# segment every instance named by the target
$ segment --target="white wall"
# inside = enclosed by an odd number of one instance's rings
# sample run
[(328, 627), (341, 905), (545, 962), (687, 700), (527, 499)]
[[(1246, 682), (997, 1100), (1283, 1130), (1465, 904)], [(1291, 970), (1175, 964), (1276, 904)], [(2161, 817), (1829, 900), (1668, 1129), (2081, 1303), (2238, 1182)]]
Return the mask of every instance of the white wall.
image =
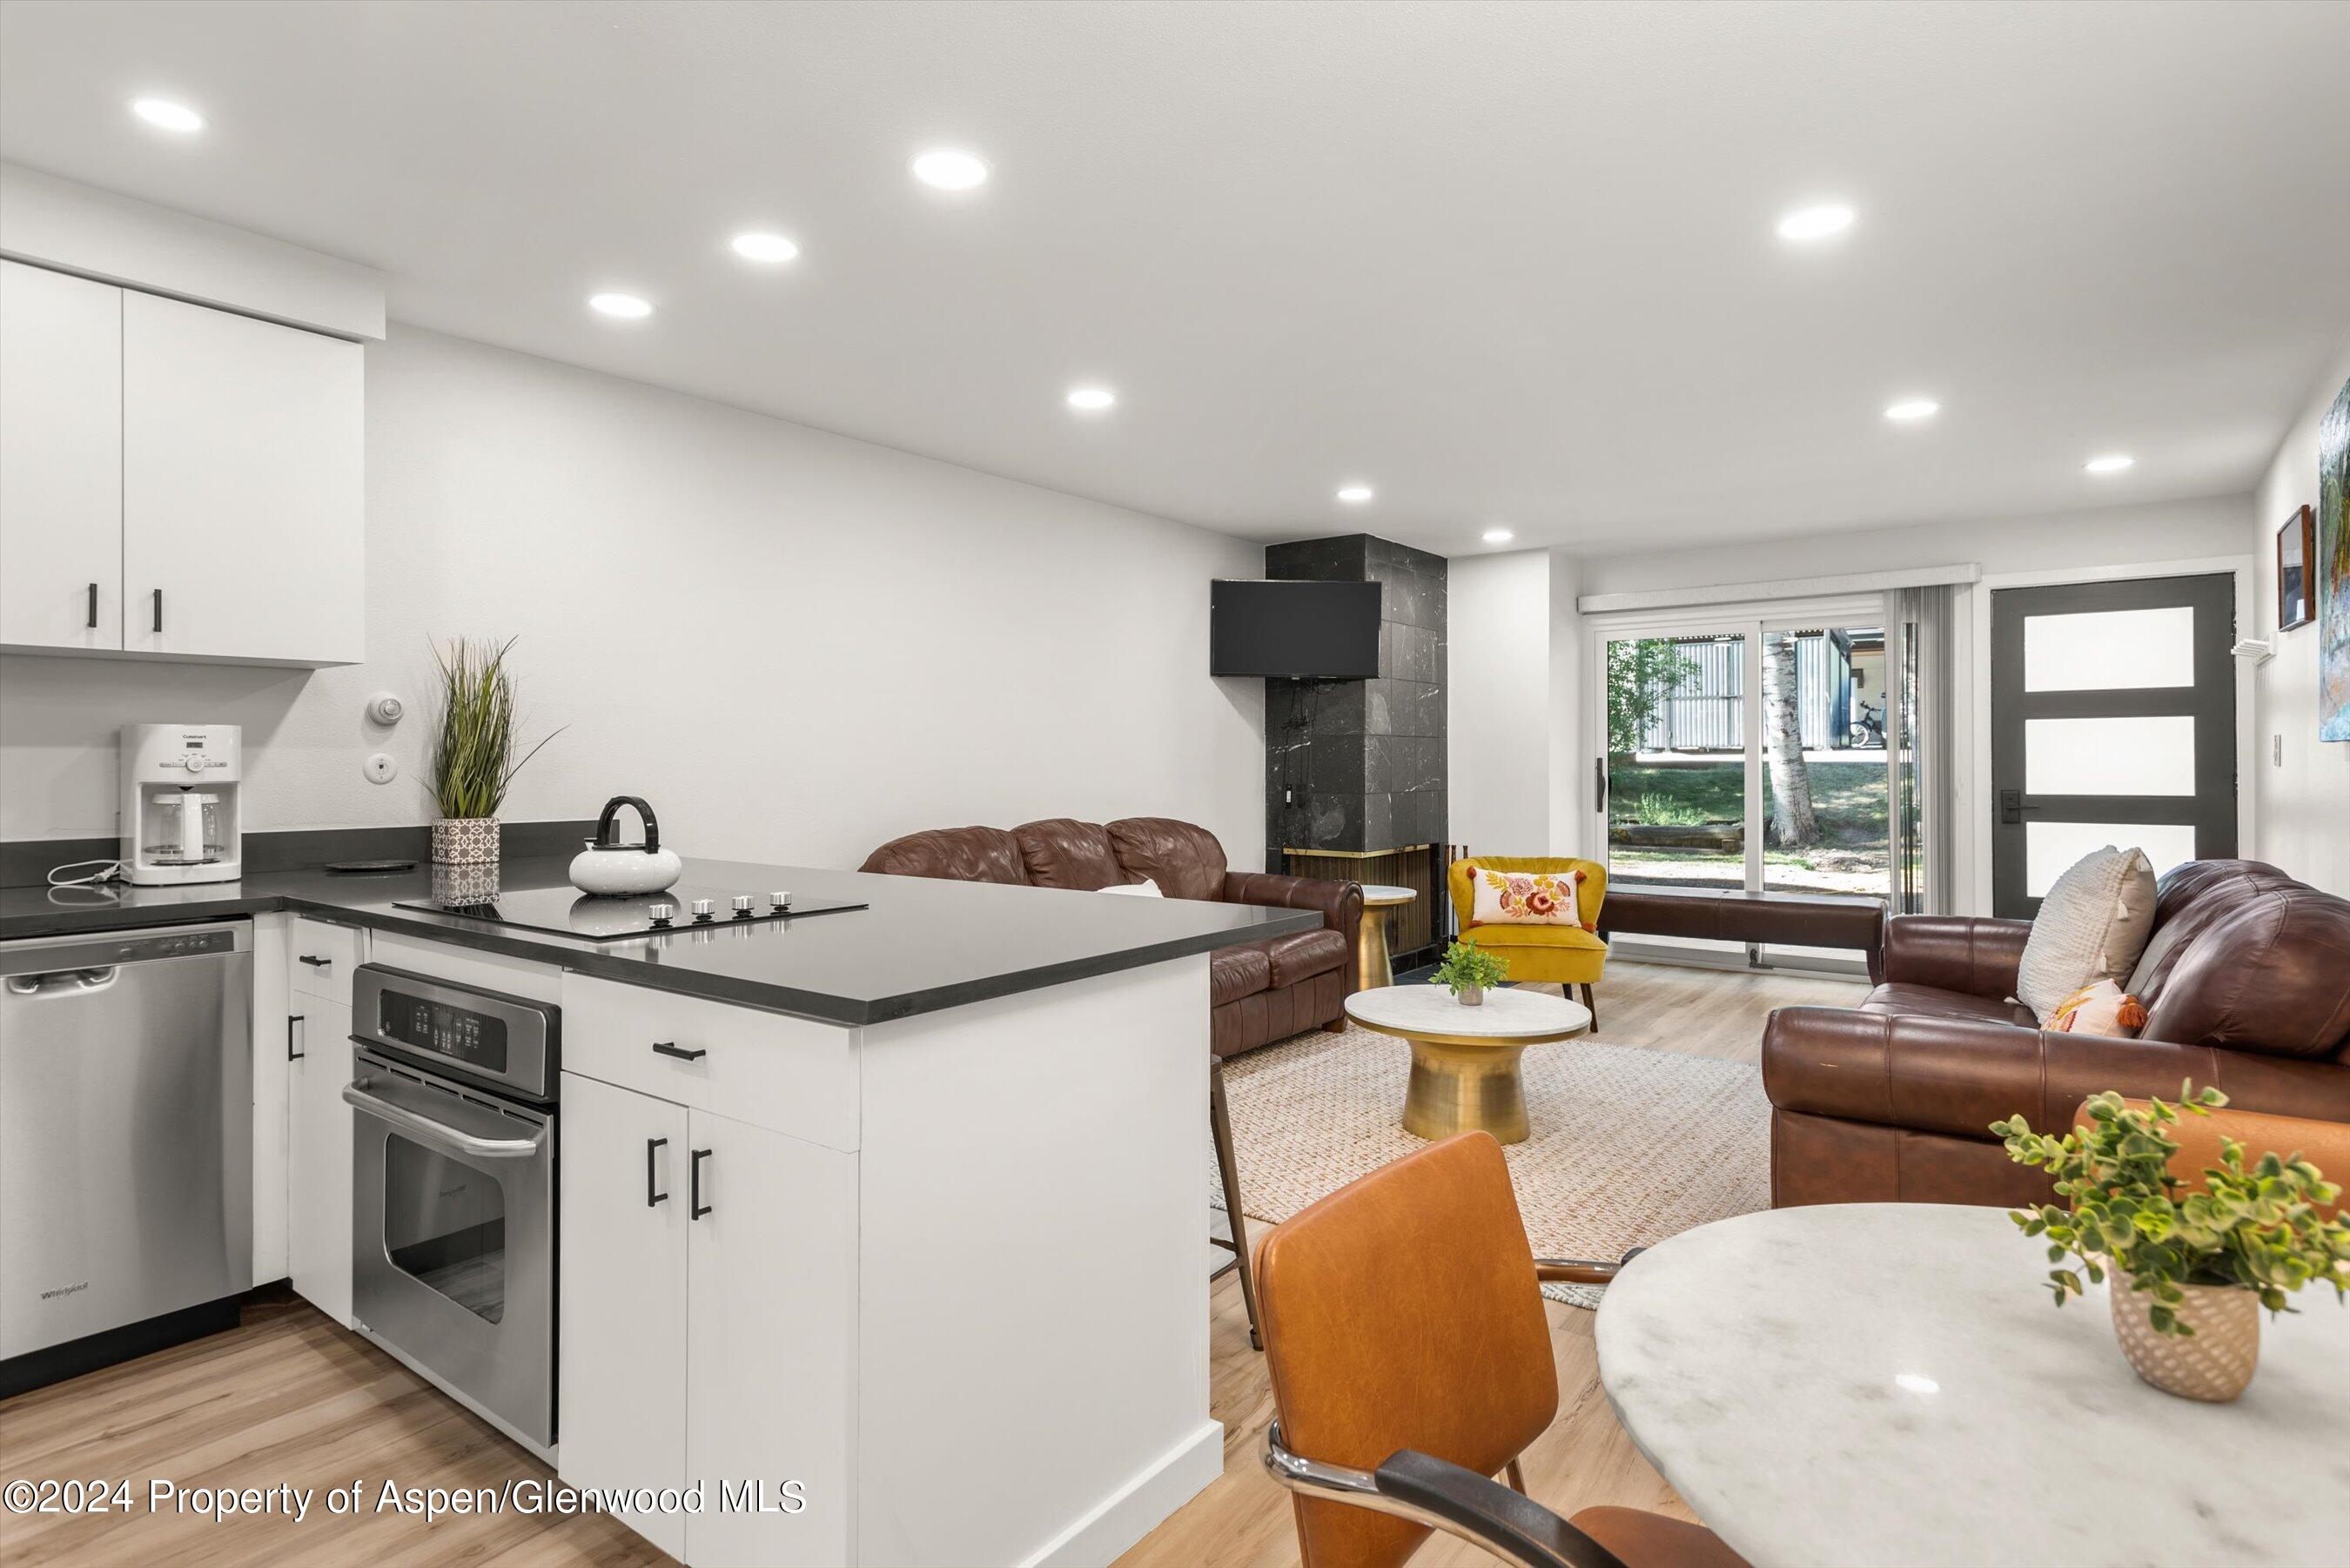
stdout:
[(2318, 503), (2318, 423), (2350, 378), (2350, 338), (2345, 338), (2281, 446), (2257, 492), (2251, 547), (2258, 564), (2254, 635), (2275, 640), (2276, 656), (2254, 673), (2258, 722), (2257, 761), (2250, 773), (2258, 796), (2254, 856), (2330, 891), (2350, 897), (2350, 743), (2318, 741), (2318, 628), (2314, 621), (2281, 634), (2277, 629), (2275, 533), (2295, 508)]
[(1575, 598), (1578, 564), (1562, 552), (1535, 550), (1451, 558), (1448, 566), (1449, 839), (1479, 853), (1575, 855), (1584, 852), (1584, 774), (1589, 764), (1578, 730), (1583, 662)]
[[(0, 839), (112, 834), (116, 725), (138, 720), (225, 721), (245, 727), (251, 827), (413, 825), (432, 815), (421, 782), (430, 735), (430, 640), (454, 635), (512, 637), (527, 735), (563, 731), (520, 776), (504, 813), (512, 820), (589, 817), (619, 792), (650, 798), (669, 839), (688, 854), (850, 867), (884, 838), (923, 826), (1159, 813), (1197, 820), (1219, 835), (1238, 868), (1262, 864), (1263, 683), (1207, 676), (1208, 580), (1263, 575), (1253, 545), (609, 377), (398, 326), (368, 353), (369, 658), (364, 665), (311, 672), (82, 659), (0, 659)], [(362, 704), (377, 690), (406, 697), (411, 716), (389, 733), (366, 721)], [(399, 758), (402, 776), (383, 787), (362, 778), (361, 760), (377, 749)]]

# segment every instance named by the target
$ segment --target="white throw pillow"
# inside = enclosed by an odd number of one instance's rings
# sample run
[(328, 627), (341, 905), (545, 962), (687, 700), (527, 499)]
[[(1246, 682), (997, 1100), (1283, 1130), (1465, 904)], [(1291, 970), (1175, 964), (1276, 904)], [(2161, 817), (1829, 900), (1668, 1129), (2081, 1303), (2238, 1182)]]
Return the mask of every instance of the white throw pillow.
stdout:
[(1149, 898), (1162, 898), (1164, 894), (1153, 879), (1146, 877), (1133, 883), (1107, 886), (1097, 890), (1104, 893)]
[(2019, 966), (2017, 996), (2046, 1027), (2069, 998), (2099, 980), (2118, 980), (2131, 972), (2151, 932), (2156, 902), (2156, 879), (2144, 851), (2106, 846), (2085, 857), (2058, 877), (2041, 902)]

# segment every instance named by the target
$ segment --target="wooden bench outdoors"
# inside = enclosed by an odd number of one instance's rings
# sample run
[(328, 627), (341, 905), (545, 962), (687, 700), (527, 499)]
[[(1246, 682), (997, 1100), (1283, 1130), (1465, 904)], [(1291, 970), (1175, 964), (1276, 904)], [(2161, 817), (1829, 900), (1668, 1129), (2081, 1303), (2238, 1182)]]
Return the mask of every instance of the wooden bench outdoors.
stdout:
[(1882, 899), (1866, 896), (1708, 888), (1677, 888), (1618, 884), (1609, 886), (1596, 923), (1602, 936), (1618, 933), (1852, 950), (1864, 953), (1872, 984), (1881, 979), (1886, 905)]

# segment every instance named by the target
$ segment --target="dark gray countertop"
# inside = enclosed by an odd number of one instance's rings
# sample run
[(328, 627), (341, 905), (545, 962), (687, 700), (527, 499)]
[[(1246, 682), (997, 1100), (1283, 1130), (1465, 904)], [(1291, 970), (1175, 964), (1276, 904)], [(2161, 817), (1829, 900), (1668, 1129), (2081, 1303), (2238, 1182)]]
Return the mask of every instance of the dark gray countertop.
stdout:
[[(429, 896), (428, 867), (400, 874), (346, 876), (308, 869), (249, 876), (241, 881), (170, 888), (0, 888), (0, 940), (286, 910), (528, 960), (615, 981), (849, 1025), (880, 1023), (1319, 927), (1318, 912), (689, 859), (683, 884), (756, 891), (789, 888), (799, 899), (862, 900), (868, 909), (619, 941), (594, 942), (393, 907)], [(567, 857), (504, 861), (500, 884), (505, 890), (567, 887)]]

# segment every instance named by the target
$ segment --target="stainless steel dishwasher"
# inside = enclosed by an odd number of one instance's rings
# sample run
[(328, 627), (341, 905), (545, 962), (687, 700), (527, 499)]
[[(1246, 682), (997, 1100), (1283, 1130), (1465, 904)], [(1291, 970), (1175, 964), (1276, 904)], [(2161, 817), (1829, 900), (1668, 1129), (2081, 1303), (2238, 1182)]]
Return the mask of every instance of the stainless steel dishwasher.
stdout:
[(234, 1323), (236, 1297), (252, 1286), (252, 935), (247, 920), (0, 941), (0, 1397)]

